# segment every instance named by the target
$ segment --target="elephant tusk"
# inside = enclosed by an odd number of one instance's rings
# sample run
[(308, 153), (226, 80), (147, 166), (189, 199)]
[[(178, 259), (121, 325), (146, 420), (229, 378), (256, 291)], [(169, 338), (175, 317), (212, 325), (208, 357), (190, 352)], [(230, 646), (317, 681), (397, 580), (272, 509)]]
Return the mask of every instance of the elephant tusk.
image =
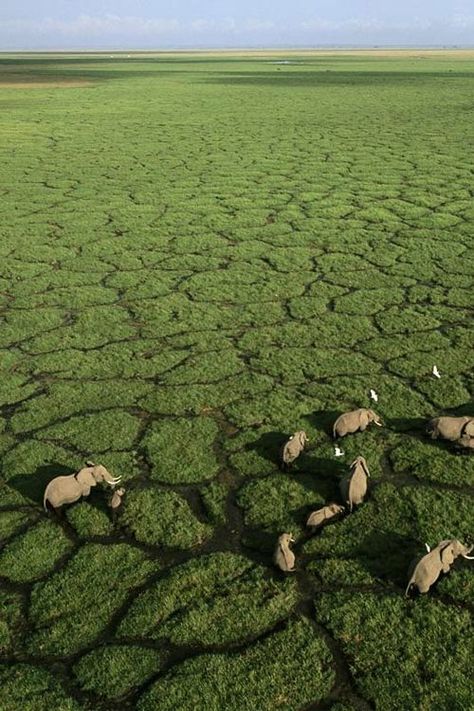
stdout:
[(463, 555), (463, 557), (469, 560), (474, 560), (474, 556)]
[(425, 542), (425, 547), (428, 553), (432, 551), (431, 550), (430, 546), (426, 543)]
[(382, 427), (383, 426), (382, 423), (376, 422), (375, 423), (376, 425)]

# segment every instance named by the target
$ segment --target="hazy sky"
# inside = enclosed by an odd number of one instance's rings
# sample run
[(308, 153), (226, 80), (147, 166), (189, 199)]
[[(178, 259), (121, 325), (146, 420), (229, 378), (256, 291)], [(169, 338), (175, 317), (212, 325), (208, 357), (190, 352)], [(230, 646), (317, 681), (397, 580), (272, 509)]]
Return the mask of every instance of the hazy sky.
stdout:
[(384, 44), (436, 45), (451, 44), (474, 45), (474, 0), (226, 0), (64, 0), (0, 0), (0, 49), (29, 48), (136, 48), (268, 46), (315, 46), (331, 44), (377, 45)]

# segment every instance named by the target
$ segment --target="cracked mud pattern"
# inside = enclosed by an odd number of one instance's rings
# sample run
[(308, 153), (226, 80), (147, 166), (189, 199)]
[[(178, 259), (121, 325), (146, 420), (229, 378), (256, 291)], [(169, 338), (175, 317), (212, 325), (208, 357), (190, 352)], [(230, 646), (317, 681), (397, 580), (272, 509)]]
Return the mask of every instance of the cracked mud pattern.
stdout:
[[(423, 437), (423, 420), (438, 413), (472, 414), (474, 231), (472, 140), (474, 55), (412, 55), (304, 56), (283, 67), (264, 58), (30, 58), (0, 60), (11, 85), (0, 87), (0, 141), (2, 152), (0, 268), (0, 671), (0, 711), (262, 710), (473, 709), (474, 572), (462, 561), (424, 597), (404, 599), (409, 560), (444, 537), (473, 538), (474, 459)], [(123, 479), (126, 492), (122, 509), (112, 516), (100, 485), (88, 498), (55, 515), (42, 511), (44, 485), (55, 475), (76, 471), (86, 459), (98, 460)], [(309, 511), (339, 498), (338, 481), (356, 455), (365, 455), (373, 476), (366, 504), (312, 536), (304, 528)], [(376, 389), (385, 426), (343, 440), (344, 457), (336, 460), (329, 428), (340, 411), (370, 405), (369, 388)], [(311, 445), (290, 473), (279, 472), (276, 462), (281, 442), (296, 429), (306, 429)], [(271, 565), (275, 539), (285, 529), (296, 536), (297, 572), (285, 577)], [(435, 363), (443, 377), (430, 376)]]

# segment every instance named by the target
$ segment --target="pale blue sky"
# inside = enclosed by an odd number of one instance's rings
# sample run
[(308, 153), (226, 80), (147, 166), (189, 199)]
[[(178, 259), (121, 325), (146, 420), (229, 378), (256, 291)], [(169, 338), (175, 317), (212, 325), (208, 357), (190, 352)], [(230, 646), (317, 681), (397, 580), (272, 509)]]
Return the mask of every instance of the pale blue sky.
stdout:
[(123, 48), (318, 46), (325, 45), (474, 45), (474, 0), (189, 0), (35, 0), (0, 0), (0, 49)]

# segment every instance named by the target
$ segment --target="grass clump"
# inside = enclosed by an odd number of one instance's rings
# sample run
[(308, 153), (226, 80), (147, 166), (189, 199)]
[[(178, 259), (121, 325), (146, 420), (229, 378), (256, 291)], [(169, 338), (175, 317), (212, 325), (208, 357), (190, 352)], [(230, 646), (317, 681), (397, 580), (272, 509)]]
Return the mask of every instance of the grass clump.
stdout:
[[(265, 709), (283, 707), (289, 711), (295, 711), (327, 695), (334, 680), (334, 672), (330, 669), (331, 657), (325, 643), (308, 622), (298, 620), (289, 625), (284, 631), (276, 633), (243, 652), (232, 654), (203, 655), (187, 661), (176, 667), (157, 682), (141, 698), (138, 705), (139, 711), (150, 711), (158, 706), (165, 711), (178, 708), (183, 711), (226, 708), (230, 711), (252, 711), (256, 708)], [(196, 686), (196, 678), (201, 680)]]
[(14, 664), (10, 666), (0, 665), (0, 687), (2, 691), (2, 711), (50, 711), (54, 709), (58, 711), (82, 711), (83, 707), (73, 699), (67, 695), (54, 675), (43, 669), (27, 664)]
[(176, 484), (191, 483), (213, 478), (218, 473), (218, 465), (213, 448), (213, 444), (218, 432), (217, 424), (208, 417), (189, 419), (166, 420), (154, 423), (144, 441), (147, 452), (152, 464), (152, 477), (159, 481)]
[(41, 438), (65, 443), (83, 452), (102, 452), (110, 450), (125, 450), (131, 448), (137, 436), (140, 426), (139, 420), (126, 412), (118, 410), (113, 410), (73, 417), (66, 422), (51, 426), (41, 431)]
[(3, 511), (0, 515), (0, 542), (12, 535), (28, 521), (28, 515), (18, 511)]
[(21, 583), (31, 581), (44, 576), (55, 568), (56, 563), (72, 549), (72, 544), (60, 526), (49, 521), (41, 521), (22, 535), (16, 538), (7, 545), (0, 554), (0, 576), (4, 576), (12, 581)]
[(68, 520), (81, 538), (86, 538), (96, 536), (105, 536), (110, 535), (113, 531), (113, 525), (109, 515), (103, 510), (93, 505), (86, 501), (81, 502), (67, 509), (66, 514)]
[[(376, 707), (386, 710), (433, 708), (467, 709), (474, 705), (474, 692), (471, 680), (471, 668), (473, 629), (468, 612), (448, 606), (426, 597), (409, 602), (400, 596), (383, 597), (367, 592), (324, 594), (316, 603), (316, 615), (338, 639), (350, 660), (357, 689)], [(450, 681), (446, 684), (446, 672), (450, 670)]]
[(9, 592), (0, 590), (0, 653), (5, 653), (12, 650), (17, 637), (19, 628), (23, 626), (24, 622), (20, 596), (13, 592)]
[(28, 644), (30, 652), (36, 655), (47, 654), (61, 656), (73, 654), (91, 643), (104, 628), (124, 602), (132, 589), (144, 583), (157, 567), (141, 552), (125, 544), (103, 545), (86, 543), (68, 563), (64, 569), (52, 575), (48, 581), (38, 584), (33, 588), (29, 615), (33, 628)]
[(129, 645), (106, 645), (98, 648), (83, 656), (74, 666), (74, 673), (83, 689), (106, 698), (120, 698), (145, 682), (151, 676), (160, 670), (165, 658), (163, 653), (152, 649)]
[(199, 603), (201, 599), (211, 599), (220, 588), (228, 586), (252, 569), (253, 565), (249, 560), (237, 554), (220, 552), (199, 557), (175, 567), (161, 580), (145, 591), (133, 602), (118, 631), (121, 637), (153, 637), (163, 623), (172, 618), (178, 612)]
[(143, 489), (127, 492), (121, 515), (121, 524), (125, 525), (133, 534), (137, 540), (141, 542), (166, 548), (190, 549), (201, 544), (212, 535), (213, 530), (210, 525), (200, 522), (194, 515), (187, 501), (179, 494), (173, 491), (157, 487)]

